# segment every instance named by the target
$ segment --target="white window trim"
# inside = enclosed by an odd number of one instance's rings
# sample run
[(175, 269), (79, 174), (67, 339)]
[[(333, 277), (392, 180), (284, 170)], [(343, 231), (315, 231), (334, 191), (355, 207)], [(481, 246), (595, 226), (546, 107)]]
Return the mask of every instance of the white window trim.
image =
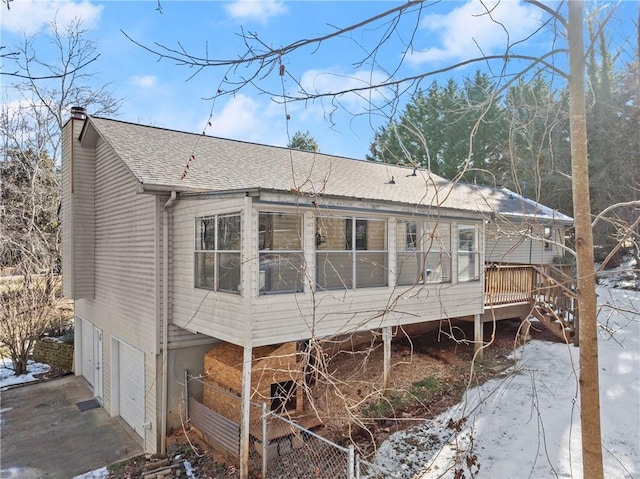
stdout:
[[(236, 294), (242, 295), (242, 256), (243, 232), (242, 212), (231, 212), (227, 213), (219, 213), (211, 215), (199, 216), (195, 217), (195, 232), (194, 237), (195, 241), (194, 250), (194, 288), (223, 293)], [(232, 291), (219, 288), (219, 254), (237, 254), (241, 257), (239, 262), (240, 266), (239, 270), (240, 274), (238, 291)], [(236, 250), (220, 250), (218, 243), (219, 238), (218, 229), (218, 220), (222, 217), (240, 217), (240, 249)], [(213, 287), (210, 288), (197, 285), (197, 262), (199, 253), (210, 253), (214, 254), (214, 268)], [(214, 250), (201, 249), (200, 226), (202, 220), (213, 220), (215, 226), (214, 235)]]
[[(317, 231), (318, 219), (322, 218), (352, 220), (351, 235), (351, 249), (343, 249), (318, 249), (316, 243), (314, 248), (315, 266), (314, 289), (318, 291), (326, 290), (330, 291), (342, 288), (323, 288), (318, 286), (318, 280), (317, 276), (318, 272), (318, 253), (347, 253), (351, 254), (351, 285), (344, 285), (350, 290), (377, 288), (388, 288), (390, 284), (390, 278), (389, 263), (390, 259), (389, 244), (389, 236), (390, 222), (388, 217), (382, 218), (371, 217), (352, 215), (314, 215), (314, 225)], [(384, 265), (387, 272), (386, 281), (386, 285), (364, 286), (357, 286), (357, 252), (378, 253), (382, 253), (386, 254), (386, 265)], [(363, 249), (357, 249), (356, 232), (356, 226), (358, 220), (362, 221), (383, 223), (385, 228), (384, 237), (384, 244), (387, 248), (383, 250)]]
[[(305, 226), (304, 215), (300, 213), (288, 211), (258, 210), (258, 235), (257, 239), (258, 253), (258, 265), (257, 272), (258, 276), (257, 280), (258, 296), (266, 296), (280, 294), (299, 294), (303, 292), (305, 288), (304, 273), (301, 277), (301, 287), (300, 291), (274, 291), (262, 292), (261, 287), (261, 276), (260, 259), (262, 254), (272, 254), (276, 255), (281, 254), (299, 254), (302, 260), (302, 268), (304, 268), (305, 258), (304, 250), (305, 246)], [(260, 223), (259, 219), (261, 214), (277, 214), (288, 215), (297, 217), (300, 225), (300, 250), (276, 249), (260, 249), (260, 231), (259, 229)]]

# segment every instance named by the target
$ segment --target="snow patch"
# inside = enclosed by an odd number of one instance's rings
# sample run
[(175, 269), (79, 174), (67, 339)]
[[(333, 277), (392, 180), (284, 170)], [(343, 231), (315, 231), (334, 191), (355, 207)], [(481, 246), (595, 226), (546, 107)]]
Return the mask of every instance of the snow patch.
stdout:
[(27, 364), (27, 374), (16, 376), (14, 371), (12, 362), (10, 358), (0, 358), (0, 390), (4, 389), (7, 387), (31, 382), (39, 380), (33, 375), (35, 375), (47, 372), (52, 368), (48, 365), (43, 363), (39, 363), (29, 360)]
[[(389, 472), (388, 477), (427, 479), (436, 478), (473, 477), (479, 466), (479, 477), (505, 478), (510, 477), (563, 477), (582, 478), (582, 465), (580, 411), (578, 387), (579, 349), (571, 345), (531, 340), (519, 350), (517, 364), (503, 375), (467, 392), (462, 402), (435, 418), (393, 435), (381, 445), (373, 462), (378, 467)], [(599, 353), (602, 435), (604, 457), (605, 477), (635, 478), (640, 476), (640, 348), (640, 293), (599, 287), (597, 292), (599, 304)], [(456, 477), (456, 469), (464, 475)]]
[(76, 476), (72, 479), (108, 479), (109, 473), (106, 466), (101, 468), (88, 472), (84, 474)]

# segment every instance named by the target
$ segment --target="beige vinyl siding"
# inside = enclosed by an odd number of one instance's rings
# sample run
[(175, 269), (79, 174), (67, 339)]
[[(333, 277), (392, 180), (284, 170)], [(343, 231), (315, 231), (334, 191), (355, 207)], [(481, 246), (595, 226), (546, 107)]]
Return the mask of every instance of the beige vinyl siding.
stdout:
[[(485, 262), (495, 262), (525, 264), (548, 264), (553, 262), (554, 257), (561, 254), (561, 248), (555, 245), (545, 249), (544, 232), (544, 225), (523, 223), (516, 224), (498, 219), (488, 224), (486, 228), (486, 243)], [(554, 234), (554, 240), (563, 243), (564, 227), (553, 224)]]
[(145, 428), (142, 435), (144, 440), (144, 445), (158, 445), (161, 439), (161, 434), (159, 428), (160, 423), (158, 419), (161, 418), (161, 408), (158, 403), (161, 397), (162, 371), (162, 367), (161, 356), (145, 352), (145, 423), (150, 423), (154, 426), (150, 428)]
[(172, 307), (171, 322), (178, 327), (191, 332), (196, 332), (237, 344), (244, 344), (245, 336), (243, 300), (248, 297), (248, 292), (244, 291), (240, 295), (194, 288), (194, 268), (195, 226), (196, 218), (216, 214), (237, 213), (242, 211), (245, 200), (241, 197), (226, 199), (185, 199), (175, 202), (171, 212), (172, 220), (171, 236), (172, 246), (172, 272), (171, 303)]
[(254, 345), (267, 344), (309, 338), (313, 335), (320, 337), (337, 334), (349, 333), (388, 326), (417, 323), (482, 313), (483, 304), (482, 283), (477, 281), (451, 285), (430, 285), (417, 287), (389, 288), (364, 288), (354, 291), (344, 290), (325, 293), (276, 295), (261, 297), (254, 302), (252, 309), (252, 336)]
[(130, 173), (118, 159), (114, 157), (109, 147), (100, 140), (96, 146), (95, 219), (96, 317), (107, 315), (112, 328), (118, 331), (120, 338), (143, 351), (158, 352), (156, 296), (159, 272), (156, 261), (156, 215), (157, 205), (155, 196), (136, 194), (136, 184)]
[(71, 158), (71, 143), (72, 139), (71, 126), (71, 121), (64, 126), (62, 133), (62, 150), (61, 181), (62, 185), (61, 192), (61, 231), (62, 251), (63, 295), (69, 298), (73, 298), (73, 262), (72, 258), (73, 248), (72, 238), (73, 236), (73, 215), (71, 185), (71, 171), (72, 167)]
[[(95, 244), (95, 297), (91, 299), (80, 299), (75, 302), (76, 315), (89, 320), (103, 331), (104, 396), (106, 410), (111, 412), (111, 383), (113, 375), (111, 369), (111, 338), (122, 340), (145, 353), (145, 384), (153, 385), (158, 383), (156, 376), (156, 356), (159, 352), (158, 294), (160, 282), (160, 263), (157, 259), (159, 202), (155, 196), (136, 194), (136, 182), (126, 167), (113, 153), (106, 143), (99, 138), (95, 147), (95, 220), (94, 224)], [(155, 395), (146, 391), (145, 421), (155, 421), (156, 412)], [(148, 448), (155, 448), (157, 431), (145, 431)]]
[(94, 172), (93, 147), (81, 147), (77, 139), (84, 122), (76, 120), (70, 120), (65, 127), (63, 134), (63, 155), (64, 161), (62, 167), (62, 214), (63, 248), (63, 294), (71, 299), (93, 298), (95, 288), (94, 265)]

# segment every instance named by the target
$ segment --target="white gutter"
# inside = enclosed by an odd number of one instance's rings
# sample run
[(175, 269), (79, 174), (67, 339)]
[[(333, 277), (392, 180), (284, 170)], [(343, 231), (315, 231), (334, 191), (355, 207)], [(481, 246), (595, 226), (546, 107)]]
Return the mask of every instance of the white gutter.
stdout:
[(167, 418), (168, 396), (168, 335), (169, 313), (168, 315), (169, 299), (169, 247), (169, 211), (177, 197), (176, 191), (171, 191), (171, 195), (168, 201), (164, 204), (163, 211), (163, 296), (162, 304), (163, 306), (162, 319), (162, 381), (161, 404), (161, 453), (165, 453), (167, 446)]

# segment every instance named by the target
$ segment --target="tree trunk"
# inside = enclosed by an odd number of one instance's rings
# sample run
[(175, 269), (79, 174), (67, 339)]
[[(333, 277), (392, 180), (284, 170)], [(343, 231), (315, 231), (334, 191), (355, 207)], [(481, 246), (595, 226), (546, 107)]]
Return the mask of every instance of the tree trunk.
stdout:
[(12, 358), (13, 367), (15, 375), (18, 376), (25, 374), (27, 374), (28, 354), (28, 351), (27, 353), (18, 354)]
[(584, 82), (585, 62), (583, 39), (583, 25), (582, 2), (578, 0), (570, 0), (568, 4), (569, 10), (569, 26), (568, 30), (570, 73), (569, 87), (570, 95), (570, 120), (573, 196), (577, 262), (577, 283), (578, 305), (580, 316), (579, 334), (580, 348), (580, 375), (581, 429), (583, 460), (583, 478), (588, 479), (603, 479), (600, 413), (597, 331), (594, 257), (590, 205)]

